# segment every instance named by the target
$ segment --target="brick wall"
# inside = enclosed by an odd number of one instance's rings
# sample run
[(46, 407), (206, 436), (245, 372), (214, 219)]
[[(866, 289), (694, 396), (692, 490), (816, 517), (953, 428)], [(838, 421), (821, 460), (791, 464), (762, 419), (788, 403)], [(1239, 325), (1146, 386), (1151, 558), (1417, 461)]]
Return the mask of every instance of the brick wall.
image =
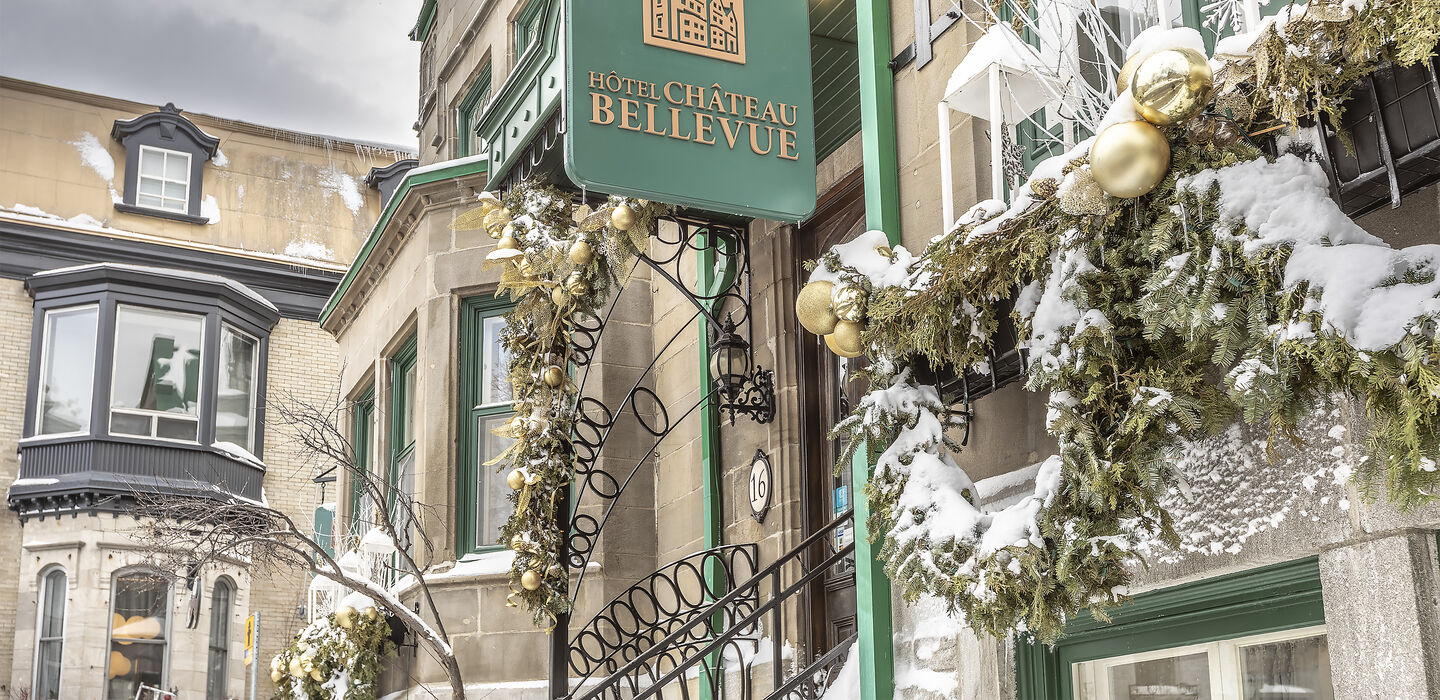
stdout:
[[(18, 474), (17, 444), (22, 432), (31, 338), (32, 303), (20, 280), (0, 280), (0, 482), (8, 486)], [(0, 659), (14, 659), (16, 615), (12, 614), (18, 597), (18, 576), (12, 575), (0, 576)], [(18, 519), (8, 515), (0, 518), (0, 571), (15, 572), (19, 570), (21, 528)], [(0, 684), (0, 692), (9, 695), (11, 688)]]

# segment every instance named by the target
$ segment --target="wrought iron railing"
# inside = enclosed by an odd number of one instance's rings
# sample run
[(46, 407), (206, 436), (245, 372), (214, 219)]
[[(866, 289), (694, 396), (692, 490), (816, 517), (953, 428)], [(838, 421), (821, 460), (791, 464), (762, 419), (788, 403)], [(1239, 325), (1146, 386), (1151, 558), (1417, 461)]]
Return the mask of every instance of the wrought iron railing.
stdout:
[[(784, 661), (785, 609), (825, 573), (854, 553), (853, 540), (810, 567), (804, 567), (807, 551), (830, 538), (854, 516), (848, 509), (746, 581), (733, 582), (733, 553), (754, 551), (752, 544), (709, 550), (676, 563), (704, 578), (705, 562), (731, 565), (719, 579), (712, 572), (709, 585), (699, 588), (714, 600), (705, 606), (687, 608), (673, 619), (631, 626), (612, 617), (618, 611), (629, 616), (635, 600), (655, 601), (654, 585), (672, 580), (673, 564), (624, 592), (604, 608), (600, 616), (577, 635), (569, 650), (573, 678), (568, 700), (643, 700), (654, 697), (692, 699), (704, 686), (712, 698), (754, 697), (755, 675), (764, 654), (769, 662), (768, 700), (800, 700), (818, 697), (834, 674), (848, 644), (829, 650), (787, 678)], [(730, 663), (741, 687), (726, 693), (727, 670), (716, 667)], [(784, 572), (798, 569), (799, 575), (786, 585)], [(733, 587), (721, 596), (718, 579)], [(609, 674), (597, 680), (599, 670)]]

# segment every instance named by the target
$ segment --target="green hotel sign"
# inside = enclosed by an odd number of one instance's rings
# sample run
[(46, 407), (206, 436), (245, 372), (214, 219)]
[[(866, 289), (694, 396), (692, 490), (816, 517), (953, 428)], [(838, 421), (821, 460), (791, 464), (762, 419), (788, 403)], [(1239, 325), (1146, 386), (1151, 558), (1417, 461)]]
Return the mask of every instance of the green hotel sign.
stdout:
[(807, 0), (566, 0), (565, 169), (573, 183), (596, 191), (639, 197), (713, 212), (790, 221), (807, 219), (816, 205), (814, 131)]

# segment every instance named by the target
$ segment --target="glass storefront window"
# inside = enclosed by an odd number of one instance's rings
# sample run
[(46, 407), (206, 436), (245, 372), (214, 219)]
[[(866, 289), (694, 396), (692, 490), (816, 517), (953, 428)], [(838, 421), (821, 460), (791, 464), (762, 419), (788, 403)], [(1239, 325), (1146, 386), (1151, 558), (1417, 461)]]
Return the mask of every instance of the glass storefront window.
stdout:
[(94, 306), (71, 308), (46, 311), (40, 375), (39, 405), (36, 435), (56, 435), (88, 432), (90, 428), (97, 330), (98, 308)]
[(169, 584), (163, 577), (147, 572), (124, 572), (114, 578), (106, 694), (108, 700), (129, 700), (134, 697), (140, 685), (164, 687), (166, 675)]
[(256, 370), (258, 362), (258, 341), (226, 325), (221, 327), (219, 372), (217, 392), (215, 438), (216, 442), (228, 442), (240, 446), (253, 453), (255, 449)]
[(110, 429), (111, 433), (192, 442), (198, 440), (198, 402), (203, 341), (204, 316), (122, 305), (117, 310), (114, 370), (111, 403)]
[(1075, 700), (1334, 700), (1324, 628), (1320, 627), (1243, 638), (1078, 663), (1073, 666)]

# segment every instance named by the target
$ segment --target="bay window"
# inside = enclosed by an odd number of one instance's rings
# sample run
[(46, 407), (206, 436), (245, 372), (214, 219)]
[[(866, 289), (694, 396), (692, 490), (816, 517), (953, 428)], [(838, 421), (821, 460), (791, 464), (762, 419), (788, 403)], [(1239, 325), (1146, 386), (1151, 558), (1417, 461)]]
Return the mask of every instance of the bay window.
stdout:
[(140, 686), (165, 687), (168, 658), (168, 617), (170, 585), (166, 578), (147, 571), (129, 571), (116, 574), (113, 580), (109, 650), (106, 690), (106, 700), (131, 700)]
[(499, 455), (513, 443), (512, 439), (494, 435), (492, 431), (510, 421), (514, 415), (513, 392), (509, 376), (509, 354), (501, 338), (511, 304), (485, 296), (463, 300), (461, 312), (460, 385), (459, 410), (461, 477), (457, 500), (461, 503), (460, 547), (462, 555), (489, 550), (499, 546), (500, 528), (508, 518), (510, 490), (505, 482), (505, 473), (483, 463)]
[(66, 606), (68, 589), (66, 572), (63, 568), (53, 567), (42, 576), (36, 632), (36, 645), (34, 687), (33, 697), (39, 700), (56, 700), (61, 697), (60, 692)]
[(110, 424), (110, 433), (196, 442), (199, 432), (199, 387), (205, 317), (198, 315), (124, 305), (120, 305), (117, 314)]
[(48, 310), (44, 315), (43, 338), (39, 372), (40, 376), (39, 393), (35, 430), (37, 435), (62, 435), (88, 432), (90, 428), (94, 379), (98, 313), (96, 305)]

